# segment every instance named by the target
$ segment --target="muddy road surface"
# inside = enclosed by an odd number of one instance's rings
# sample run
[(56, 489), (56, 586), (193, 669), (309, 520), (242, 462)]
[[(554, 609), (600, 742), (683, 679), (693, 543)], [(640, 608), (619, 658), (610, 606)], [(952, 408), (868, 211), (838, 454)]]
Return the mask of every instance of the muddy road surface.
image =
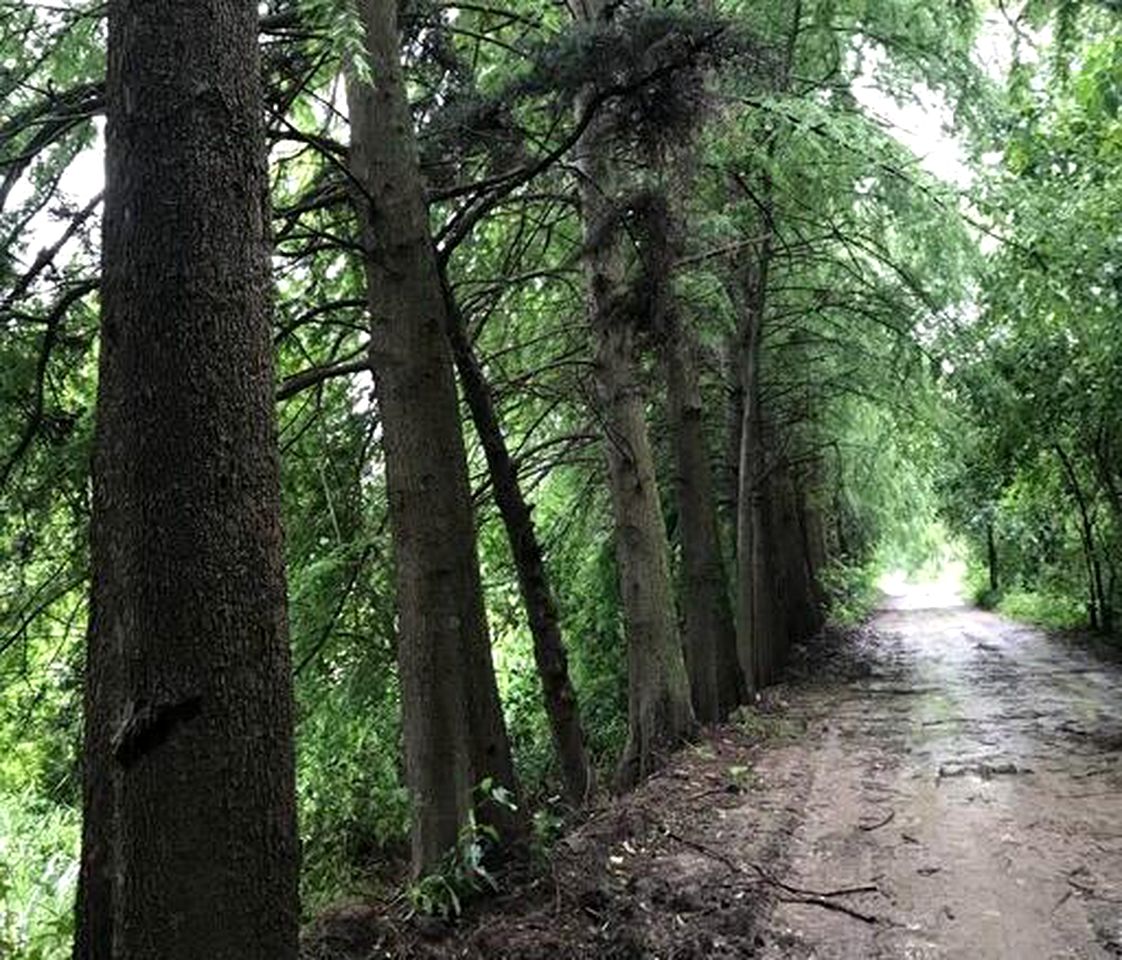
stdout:
[(789, 682), (768, 692), (760, 706), (678, 754), (635, 792), (604, 804), (551, 850), (549, 860), (523, 880), (504, 881), (503, 891), (452, 924), (409, 919), (394, 905), (346, 905), (323, 918), (305, 939), (305, 960), (504, 958), (511, 960), (664, 960), (942, 958), (961, 960), (1045, 960), (1122, 957), (1122, 666), (1088, 647), (963, 606), (952, 597), (906, 591), (864, 629), (825, 634), (796, 652)]
[(872, 924), (814, 905), (778, 902), (768, 920), (762, 956), (834, 958), (1093, 958), (1122, 956), (1122, 669), (1085, 648), (943, 598), (928, 599), (905, 594), (877, 617), (866, 635), (868, 674), (828, 693), (794, 694), (792, 708), (803, 712), (811, 735), (806, 742), (767, 752), (760, 760), (759, 775), (798, 784), (798, 822), (784, 851), (784, 881), (806, 887), (837, 889), (869, 883), (877, 889), (845, 900), (879, 919)]

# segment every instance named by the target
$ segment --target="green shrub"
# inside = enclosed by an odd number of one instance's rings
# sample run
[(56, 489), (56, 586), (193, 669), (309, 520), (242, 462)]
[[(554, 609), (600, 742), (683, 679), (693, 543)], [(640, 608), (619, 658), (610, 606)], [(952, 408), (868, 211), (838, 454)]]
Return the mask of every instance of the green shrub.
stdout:
[(302, 710), (297, 741), (299, 821), (302, 841), (302, 905), (308, 917), (332, 901), (370, 889), (374, 882), (370, 865), (384, 863), (386, 850), (406, 846), (409, 824), (409, 801), (399, 770), (399, 723), (395, 684), (371, 684), (366, 688), (353, 677), (334, 684), (329, 677), (311, 677), (298, 684), (298, 701)]
[(970, 559), (967, 563), (963, 582), (966, 596), (972, 604), (982, 609), (989, 610), (995, 609), (999, 604), (1002, 598), (1002, 593), (1000, 589), (996, 591), (991, 588), (988, 568), (976, 560)]
[(839, 626), (853, 626), (866, 621), (876, 608), (880, 595), (876, 584), (880, 573), (879, 565), (869, 562), (862, 564), (847, 564), (842, 561), (833, 561), (820, 572), (820, 584), (827, 598), (828, 616), (831, 622)]
[(1007, 591), (1001, 598), (996, 608), (999, 612), (1012, 618), (1054, 629), (1068, 629), (1087, 625), (1087, 611), (1083, 604), (1069, 596), (1046, 592), (1021, 589)]
[[(447, 853), (437, 868), (419, 879), (408, 889), (407, 894), (413, 912), (427, 916), (438, 916), (446, 920), (455, 919), (461, 914), (465, 902), (482, 893), (498, 890), (498, 883), (486, 866), (489, 850), (501, 839), (493, 827), (477, 822), (474, 812), (470, 812), (467, 823), (461, 828), (456, 847)], [(489, 800), (512, 810), (516, 809), (508, 792), (487, 778), (475, 788), (480, 799)]]
[(28, 792), (0, 795), (0, 956), (30, 960), (64, 960), (70, 956), (73, 933), (73, 903), (77, 885), (80, 824), (78, 810), (53, 804)]

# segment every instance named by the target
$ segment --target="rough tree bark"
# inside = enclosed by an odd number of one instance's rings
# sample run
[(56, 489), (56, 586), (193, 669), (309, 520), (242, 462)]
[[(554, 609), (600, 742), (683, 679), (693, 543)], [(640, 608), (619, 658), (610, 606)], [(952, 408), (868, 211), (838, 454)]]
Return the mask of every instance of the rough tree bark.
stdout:
[[(609, 152), (607, 117), (602, 113), (587, 126), (578, 146), (581, 203), (586, 245), (585, 260), (588, 316), (592, 334), (597, 393), (602, 416), (615, 530), (616, 555), (628, 646), (629, 686), (629, 736), (617, 775), (621, 787), (631, 786), (658, 767), (668, 753), (692, 736), (696, 727), (677, 625), (669, 570), (668, 547), (637, 365), (634, 320), (619, 309), (626, 280), (623, 250), (611, 223), (616, 174)], [(570, 0), (573, 17), (594, 22), (607, 21), (616, 5), (612, 0)], [(590, 88), (577, 97), (576, 111), (579, 118), (587, 111), (596, 91)]]
[[(655, 260), (662, 278), (652, 277), (654, 284), (664, 283), (664, 291), (656, 298), (655, 328), (661, 335), (662, 356), (667, 386), (667, 415), (675, 462), (675, 486), (681, 554), (680, 592), (684, 623), (684, 648), (695, 716), (703, 723), (720, 723), (745, 699), (745, 689), (737, 655), (737, 638), (720, 537), (715, 483), (706, 440), (699, 375), (699, 346), (696, 334), (681, 313), (673, 286), (676, 237), (688, 235), (688, 211), (679, 198), (690, 194), (698, 152), (691, 148), (662, 172), (669, 175), (661, 188), (665, 196), (667, 229), (648, 243), (663, 245)], [(699, 10), (712, 12), (712, 0), (698, 0)]]
[[(721, 516), (723, 524), (731, 534), (734, 553), (736, 548), (736, 532), (738, 520), (739, 479), (743, 416), (743, 386), (741, 382), (741, 364), (739, 337), (734, 334), (726, 338), (723, 353), (724, 374), (726, 401), (724, 408), (724, 441), (721, 476)], [(732, 301), (737, 304), (740, 293), (734, 282), (726, 282), (725, 287)]]
[[(352, 134), (352, 171), (362, 190), (356, 191), (373, 325), (371, 356), (381, 417), (395, 567), (398, 626), (398, 654), (408, 783), (414, 807), (412, 858), (415, 873), (428, 871), (455, 843), (474, 801), (472, 790), (486, 778), (518, 795), (513, 765), (499, 700), (485, 616), (465, 450), (449, 342), (444, 291), (429, 228), (414, 131), (401, 63), (396, 0), (364, 0), (360, 3), (371, 84), (352, 76), (347, 85)], [(507, 843), (520, 839), (526, 824), (523, 812), (511, 813), (500, 805), (483, 803), (478, 810)]]
[(667, 309), (663, 350), (667, 384), (667, 411), (676, 464), (675, 484), (682, 555), (682, 603), (684, 615), (684, 647), (695, 715), (702, 723), (722, 722), (743, 698), (743, 685), (736, 650), (736, 633), (721, 550), (713, 478), (704, 432), (702, 399), (698, 379), (695, 339), (672, 303)]
[(675, 615), (668, 561), (668, 544), (660, 506), (653, 459), (634, 359), (634, 330), (598, 316), (594, 317), (598, 390), (606, 423), (606, 447), (616, 535), (616, 553), (628, 643), (629, 683), (629, 738), (620, 763), (619, 780), (622, 786), (631, 786), (658, 768), (670, 752), (691, 737), (696, 726)]
[(807, 562), (800, 516), (801, 511), (799, 490), (795, 478), (795, 468), (786, 460), (780, 467), (780, 486), (777, 491), (776, 508), (778, 516), (776, 526), (777, 547), (781, 553), (785, 588), (783, 599), (786, 627), (776, 659), (776, 670), (785, 663), (790, 643), (805, 640), (817, 630), (817, 604)]
[(562, 638), (558, 612), (545, 567), (543, 551), (535, 529), (531, 509), (522, 492), (516, 464), (510, 454), (494, 405), (492, 392), (468, 336), (465, 324), (451, 293), (446, 289), (449, 320), (449, 336), (457, 369), (471, 416), (488, 464), (494, 495), (506, 530), (531, 631), (535, 660), (542, 686), (545, 707), (568, 799), (576, 805), (584, 804), (590, 789), (590, 768), (577, 698), (569, 677), (567, 655)]
[(757, 690), (774, 683), (777, 665), (787, 638), (788, 624), (786, 601), (789, 588), (780, 524), (781, 481), (771, 472), (775, 467), (767, 462), (764, 451), (759, 462), (761, 466), (751, 496), (749, 541), (751, 545), (748, 555), (752, 558), (751, 581), (752, 597), (750, 614), (752, 635), (751, 640)]
[[(765, 173), (759, 194), (740, 184), (755, 205), (767, 230), (754, 260), (744, 268), (739, 294), (741, 318), (737, 337), (741, 416), (737, 506), (737, 609), (738, 651), (750, 693), (772, 681), (777, 664), (785, 654), (790, 618), (788, 609), (792, 569), (783, 540), (786, 529), (795, 532), (785, 505), (787, 477), (776, 475), (782, 464), (782, 454), (774, 436), (769, 438), (763, 405), (760, 371), (765, 313), (773, 247), (773, 224), (772, 183)], [(803, 14), (801, 1), (792, 4), (785, 54), (774, 84), (777, 92), (789, 88)], [(770, 156), (775, 142), (770, 139), (764, 148)]]
[(108, 12), (107, 147), (99, 385), (93, 471), (92, 602), (86, 663), (83, 842), (75, 953), (78, 960), (283, 959), (297, 956), (298, 915), (292, 697), (286, 619), (269, 303), (268, 197), (255, 4), (247, 0), (111, 1)]

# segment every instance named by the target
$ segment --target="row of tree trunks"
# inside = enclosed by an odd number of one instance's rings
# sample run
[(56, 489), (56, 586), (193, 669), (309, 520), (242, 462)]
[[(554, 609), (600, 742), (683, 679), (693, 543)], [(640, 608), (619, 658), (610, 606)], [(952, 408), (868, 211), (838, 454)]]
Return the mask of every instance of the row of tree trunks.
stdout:
[(430, 870), (454, 846), (473, 806), (506, 842), (519, 839), (527, 829), (524, 814), (475, 796), (475, 788), (485, 780), (518, 794), (496, 683), (484, 607), (467, 464), (448, 332), (447, 302), (431, 236), (412, 119), (403, 75), (396, 0), (363, 0), (359, 5), (372, 84), (352, 76), (347, 86), (352, 135), (352, 172), (361, 189), (355, 193), (363, 237), (369, 303), (373, 321), (371, 356), (380, 411), (393, 544), (398, 620), (398, 651), (407, 780), (413, 803), (412, 859), (415, 874)]
[(788, 462), (781, 461), (776, 472), (776, 480), (773, 486), (773, 542), (772, 551), (781, 572), (783, 587), (781, 598), (784, 613), (785, 639), (775, 666), (777, 670), (783, 666), (787, 646), (791, 643), (803, 641), (814, 634), (821, 627), (821, 610), (806, 546), (806, 536), (801, 521), (806, 509), (794, 466)]
[(545, 708), (568, 799), (577, 806), (583, 803), (589, 794), (591, 773), (577, 698), (569, 677), (567, 656), (561, 632), (558, 612), (545, 567), (543, 552), (532, 517), (532, 511), (523, 494), (519, 480), (517, 466), (511, 456), (494, 405), (492, 391), (470, 341), (464, 321), (450, 290), (446, 289), (449, 317), (449, 336), (464, 395), (489, 468), (494, 497), (505, 526), (532, 637), (535, 660), (542, 686)]
[[(661, 249), (648, 257), (647, 285), (652, 287), (653, 316), (643, 319), (660, 338), (674, 466), (682, 563), (680, 595), (684, 624), (685, 671), (678, 656), (674, 603), (668, 579), (667, 547), (639, 378), (636, 318), (628, 314), (627, 261), (613, 220), (622, 190), (606, 118), (597, 116), (587, 127), (578, 148), (589, 322), (593, 333), (600, 410), (604, 423), (616, 531), (617, 555), (629, 645), (631, 735), (620, 772), (623, 783), (634, 782), (659, 762), (660, 755), (688, 735), (693, 722), (681, 701), (681, 676), (687, 675), (694, 717), (706, 722), (720, 721), (761, 684), (773, 680), (788, 640), (816, 629), (820, 614), (811, 544), (824, 554), (824, 536), (783, 457), (769, 455), (761, 400), (760, 359), (770, 251), (768, 239), (746, 272), (740, 298), (743, 320), (734, 360), (736, 372), (734, 441), (737, 461), (732, 472), (736, 504), (739, 625), (732, 613), (721, 548), (715, 487), (704, 431), (695, 342), (673, 301), (671, 238), (677, 210), (668, 198), (664, 232), (653, 229), (643, 242)], [(577, 20), (608, 25), (616, 5), (602, 0), (573, 0), (569, 7)], [(577, 113), (580, 118), (595, 94), (590, 88), (578, 98)]]
[(108, 10), (107, 149), (97, 424), (93, 465), (92, 596), (86, 661), (83, 832), (75, 949), (76, 960), (295, 959), (298, 929), (293, 713), (286, 616), (269, 297), (268, 194), (255, 4), (247, 0), (112, 0)]
[(809, 469), (802, 481), (796, 483), (796, 501), (798, 508), (800, 532), (809, 588), (813, 600), (814, 616), (812, 633), (819, 630), (825, 620), (826, 598), (823, 592), (820, 578), (828, 560), (825, 530), (821, 510), (817, 502), (819, 470), (819, 461), (812, 457)]
[(682, 559), (681, 592), (684, 617), (684, 644), (694, 710), (699, 722), (708, 723), (722, 722), (744, 699), (744, 685), (736, 654), (736, 632), (721, 546), (713, 478), (705, 435), (702, 401), (698, 375), (697, 347), (692, 330), (682, 322), (679, 312), (672, 303), (667, 311), (663, 351), (666, 371), (668, 419), (675, 457), (675, 483)]
[(755, 258), (745, 265), (729, 288), (740, 315), (739, 332), (730, 352), (734, 382), (730, 394), (730, 420), (734, 425), (734, 448), (738, 457), (736, 465), (737, 596), (738, 600), (737, 649), (745, 680), (752, 693), (776, 681), (790, 644), (812, 636), (822, 626), (824, 602), (817, 580), (828, 559), (823, 519), (812, 498), (818, 474), (812, 467), (802, 477), (790, 462), (780, 424), (766, 411), (761, 374), (768, 284), (772, 252), (770, 239), (763, 239)]
[[(750, 694), (774, 681), (791, 643), (804, 639), (820, 628), (824, 605), (817, 578), (828, 557), (823, 519), (812, 499), (818, 478), (813, 470), (801, 478), (789, 458), (782, 424), (765, 409), (761, 370), (775, 229), (770, 180), (765, 173), (757, 193), (737, 179), (737, 186), (758, 208), (764, 235), (727, 287), (740, 316), (737, 334), (730, 350), (730, 420), (732, 424), (730, 474), (734, 474), (737, 569), (737, 623), (738, 653)], [(783, 65), (774, 81), (778, 91), (789, 87), (803, 14), (802, 3), (791, 5), (791, 20)], [(838, 537), (842, 541), (844, 532), (839, 524)], [(770, 153), (770, 143), (760, 147)]]
[[(87, 665), (83, 849), (75, 956), (81, 960), (128, 960), (145, 957), (290, 958), (296, 955), (298, 912), (291, 675), (287, 639), (270, 330), (267, 185), (255, 8), (241, 0), (217, 0), (219, 8), (112, 0), (109, 19), (108, 150), (100, 384), (94, 469), (93, 584)], [(401, 58), (396, 0), (359, 0), (367, 62), (347, 82), (356, 206), (361, 227), (394, 551), (406, 775), (414, 805), (413, 870), (421, 875), (456, 845), (473, 810), (508, 843), (526, 835), (525, 813), (475, 794), (482, 781), (519, 795), (489, 645), (454, 367), (459, 371), (510, 538), (567, 793), (579, 803), (589, 791), (588, 760), (542, 552), (486, 382), (434, 252)], [(619, 771), (624, 786), (649, 774), (704, 721), (720, 721), (755, 686), (773, 679), (786, 639), (813, 629), (815, 527), (787, 462), (769, 459), (758, 380), (763, 293), (749, 321), (743, 356), (738, 528), (742, 637), (737, 640), (722, 560), (713, 481), (704, 433), (695, 341), (674, 308), (661, 323), (682, 547), (685, 658), (677, 624), (669, 556), (640, 375), (637, 320), (620, 308), (627, 285), (626, 259), (612, 209), (617, 175), (602, 115), (588, 125), (579, 145), (588, 304), (628, 643), (629, 737)], [(579, 0), (574, 16), (605, 23), (617, 5), (609, 0)], [(578, 115), (592, 106), (592, 89), (578, 99)]]
[(744, 521), (750, 561), (741, 575), (747, 578), (751, 605), (747, 611), (744, 657), (749, 661), (759, 689), (776, 682), (791, 644), (809, 638), (822, 627), (824, 602), (818, 583), (820, 571), (827, 560), (821, 518), (799, 483), (795, 468), (765, 440), (775, 429), (767, 426), (760, 431), (764, 440), (756, 452), (757, 476), (747, 492), (750, 500)]

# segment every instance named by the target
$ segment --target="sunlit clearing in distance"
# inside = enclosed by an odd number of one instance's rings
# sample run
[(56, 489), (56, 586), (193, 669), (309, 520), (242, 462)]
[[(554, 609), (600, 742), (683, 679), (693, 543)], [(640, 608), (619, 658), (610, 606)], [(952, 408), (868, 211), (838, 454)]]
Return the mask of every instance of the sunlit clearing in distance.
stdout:
[(891, 609), (923, 609), (961, 606), (964, 602), (964, 580), (966, 572), (965, 562), (957, 557), (946, 561), (933, 576), (922, 579), (912, 579), (905, 571), (898, 569), (888, 571), (879, 578), (877, 586), (885, 596), (885, 606)]

